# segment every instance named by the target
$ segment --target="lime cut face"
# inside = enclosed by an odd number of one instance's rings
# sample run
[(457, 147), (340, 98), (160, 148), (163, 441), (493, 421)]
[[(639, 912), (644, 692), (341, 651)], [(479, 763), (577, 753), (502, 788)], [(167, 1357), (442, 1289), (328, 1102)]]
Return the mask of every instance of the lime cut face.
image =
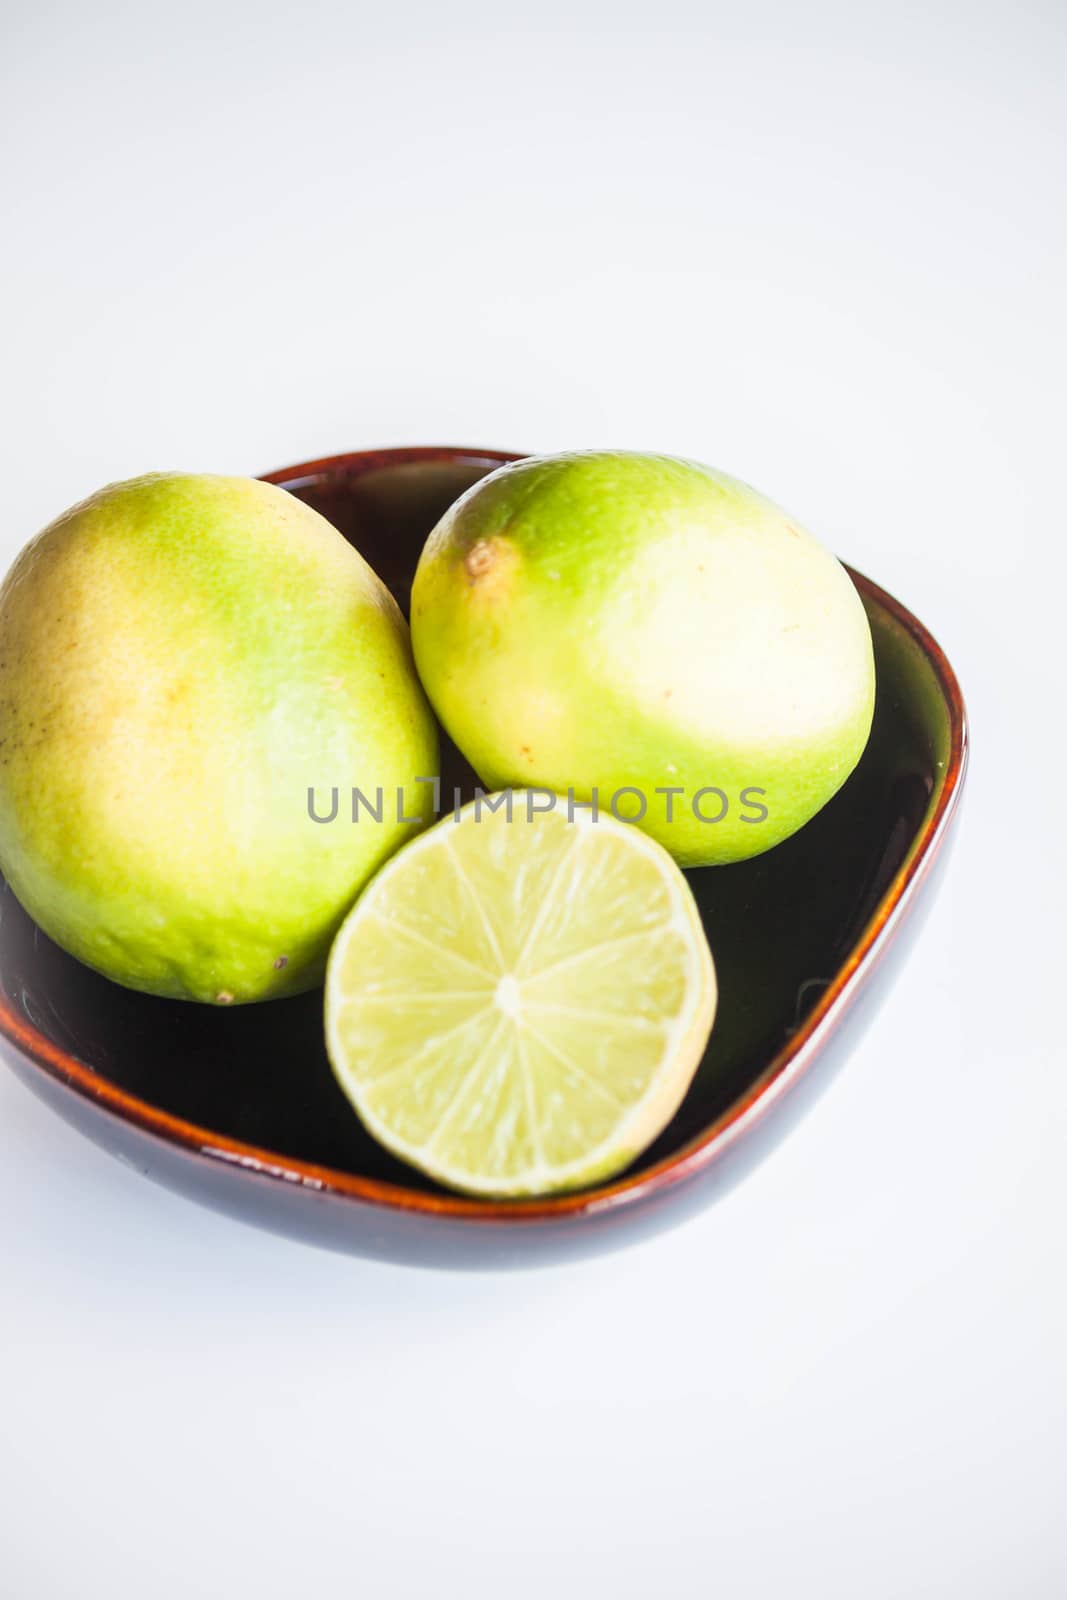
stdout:
[(715, 1012), (716, 986), (712, 959), (689, 887), (667, 852), (648, 837), (615, 820), (556, 810), (529, 815), (523, 791), (513, 794), (511, 815), (476, 802), (441, 822), (394, 857), (369, 885), (341, 929), (329, 959), (325, 1004), (327, 1046), (336, 1078), (370, 1132), (395, 1154), (447, 1186), (482, 1196), (519, 1197), (575, 1188), (608, 1177), (630, 1163), (664, 1127), (683, 1098), (704, 1050)]

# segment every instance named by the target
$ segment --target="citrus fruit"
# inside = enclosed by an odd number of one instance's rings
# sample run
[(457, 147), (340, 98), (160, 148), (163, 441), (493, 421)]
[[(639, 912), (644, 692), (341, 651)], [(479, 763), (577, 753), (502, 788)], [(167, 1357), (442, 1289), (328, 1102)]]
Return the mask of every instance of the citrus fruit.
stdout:
[(862, 753), (873, 718), (874, 672), (870, 628), (856, 589), (838, 561), (771, 502), (731, 477), (685, 460), (631, 453), (588, 452), (526, 460), (501, 468), (477, 483), (444, 515), (424, 547), (413, 589), (412, 638), (419, 675), (444, 726), (488, 787), (542, 786), (598, 803), (653, 835), (685, 866), (729, 862), (761, 853), (800, 828), (846, 780)]
[[(61, 516), (23, 550), (0, 591), (0, 863), (16, 895), (44, 931), (70, 953), (123, 985), (163, 995), (228, 1005), (291, 993), (321, 982), (331, 939), (364, 881), (418, 824), (397, 819), (429, 816), (431, 789), (414, 781), (437, 773), (436, 726), (413, 669), (407, 626), (372, 569), (322, 517), (279, 488), (243, 478), (161, 474), (112, 485)], [(383, 790), (382, 821), (351, 820), (351, 786)]]
[(374, 878), (343, 925), (329, 959), (325, 1003), (327, 1045), (335, 1076), (369, 1130), (395, 1154), (448, 1186), (482, 1196), (526, 1196), (577, 1187), (614, 1174), (632, 1161), (664, 1127), (683, 1098), (705, 1047), (717, 1002), (714, 969), (692, 894), (667, 852), (640, 833), (611, 819), (531, 808), (529, 795), (498, 796), (493, 812), (477, 800), (402, 850)]

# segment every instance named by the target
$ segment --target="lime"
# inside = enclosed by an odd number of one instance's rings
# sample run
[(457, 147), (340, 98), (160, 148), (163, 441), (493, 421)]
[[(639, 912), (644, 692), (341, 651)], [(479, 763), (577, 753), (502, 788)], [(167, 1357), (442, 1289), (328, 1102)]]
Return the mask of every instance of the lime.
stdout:
[(682, 1100), (704, 1050), (717, 1004), (714, 968), (692, 893), (664, 848), (628, 825), (577, 808), (538, 810), (545, 797), (518, 791), (472, 803), (404, 848), (373, 879), (343, 925), (329, 957), (325, 1003), (327, 1047), (336, 1077), (369, 1131), (395, 1154), (450, 1187), (476, 1194), (514, 1197), (575, 1188), (622, 1170), (660, 1133)]
[[(122, 985), (166, 996), (230, 1006), (295, 993), (321, 984), (332, 939), (361, 887), (394, 849), (429, 816), (427, 779), (437, 772), (436, 725), (415, 674), (406, 623), (380, 579), (334, 527), (282, 489), (245, 478), (163, 473), (111, 485), (59, 518), (24, 549), (0, 590), (0, 865), (18, 899), (46, 934), (70, 953)], [(351, 784), (382, 800), (380, 825), (351, 824)]]
[(869, 624), (857, 591), (842, 565), (783, 511), (738, 480), (693, 462), (625, 452), (590, 451), (523, 460), (481, 479), (446, 512), (423, 548), (412, 592), (412, 641), (418, 673), (442, 724), (487, 788), (544, 787), (611, 809), (665, 845), (682, 866), (722, 864), (763, 853), (805, 824), (847, 780), (867, 742), (874, 706), (874, 664)]

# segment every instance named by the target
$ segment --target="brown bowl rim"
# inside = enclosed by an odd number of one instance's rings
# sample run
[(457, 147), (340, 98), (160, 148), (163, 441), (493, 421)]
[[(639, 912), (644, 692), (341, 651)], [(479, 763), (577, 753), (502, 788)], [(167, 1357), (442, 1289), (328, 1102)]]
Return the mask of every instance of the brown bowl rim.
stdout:
[[(960, 685), (944, 651), (923, 624), (893, 596), (855, 569), (845, 566), (861, 594), (877, 603), (916, 641), (933, 670), (950, 715), (950, 754), (937, 799), (847, 959), (806, 1018), (742, 1095), (681, 1148), (645, 1169), (578, 1192), (527, 1200), (495, 1201), (409, 1188), (278, 1154), (180, 1118), (122, 1089), (49, 1040), (0, 995), (0, 1034), (35, 1068), (117, 1118), (199, 1159), (242, 1169), (250, 1175), (388, 1211), (472, 1222), (529, 1224), (602, 1215), (644, 1201), (696, 1176), (720, 1160), (806, 1072), (839, 1023), (887, 946), (935, 860), (956, 808), (967, 763), (967, 718)], [(265, 473), (263, 480), (289, 487), (315, 477), (433, 461), (507, 464), (522, 456), (497, 450), (437, 445), (385, 447), (330, 456)]]

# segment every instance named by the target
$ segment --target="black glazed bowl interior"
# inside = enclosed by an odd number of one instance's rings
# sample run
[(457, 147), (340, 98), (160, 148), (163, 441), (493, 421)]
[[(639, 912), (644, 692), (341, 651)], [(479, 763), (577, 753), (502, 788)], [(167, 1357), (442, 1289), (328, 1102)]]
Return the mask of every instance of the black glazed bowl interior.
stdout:
[[(575, 1195), (501, 1205), (454, 1196), (391, 1157), (365, 1133), (331, 1076), (323, 1044), (320, 993), (229, 1011), (163, 1000), (120, 989), (67, 956), (41, 934), (0, 879), (0, 1034), (8, 1059), (30, 1087), (95, 1140), (170, 1186), (250, 1220), (329, 1246), (437, 1264), (519, 1263), (552, 1251), (615, 1242), (703, 1202), (778, 1136), (824, 1075), (821, 1058), (842, 1054), (842, 1020), (889, 965), (880, 960), (923, 886), (952, 818), (965, 769), (965, 713), (954, 674), (935, 642), (897, 601), (853, 573), (872, 622), (878, 675), (877, 707), (869, 745), (854, 775), (819, 815), (791, 839), (749, 862), (688, 873), (716, 960), (721, 998), (713, 1036), (686, 1100), (664, 1133), (621, 1178)], [(510, 456), (498, 452), (429, 447), (362, 453), (293, 468), (270, 476), (319, 510), (358, 546), (407, 610), (413, 571), (426, 534), (458, 493)], [(469, 784), (472, 776), (452, 751), (447, 756), (444, 783)]]

